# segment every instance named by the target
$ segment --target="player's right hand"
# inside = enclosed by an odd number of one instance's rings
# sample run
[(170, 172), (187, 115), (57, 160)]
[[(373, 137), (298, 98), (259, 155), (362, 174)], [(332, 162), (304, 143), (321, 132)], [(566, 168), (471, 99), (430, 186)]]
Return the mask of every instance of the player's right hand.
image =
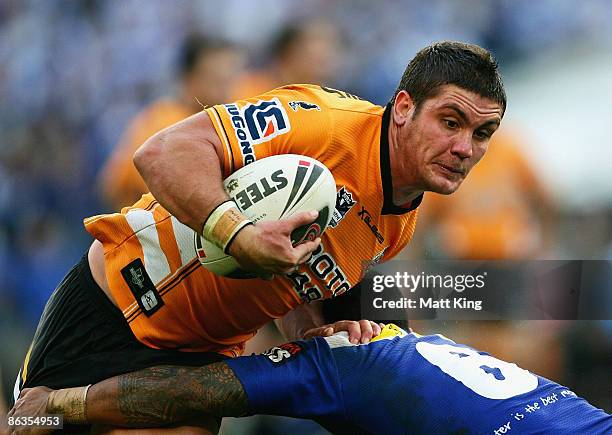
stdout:
[(295, 271), (297, 267), (307, 261), (320, 244), (320, 238), (302, 243), (294, 247), (291, 242), (291, 234), (294, 229), (313, 222), (319, 216), (317, 211), (298, 213), (282, 220), (274, 221), (263, 221), (246, 227), (240, 231), (230, 245), (228, 251), (244, 269), (254, 272), (259, 276), (266, 279), (270, 279), (276, 274), (283, 274)]

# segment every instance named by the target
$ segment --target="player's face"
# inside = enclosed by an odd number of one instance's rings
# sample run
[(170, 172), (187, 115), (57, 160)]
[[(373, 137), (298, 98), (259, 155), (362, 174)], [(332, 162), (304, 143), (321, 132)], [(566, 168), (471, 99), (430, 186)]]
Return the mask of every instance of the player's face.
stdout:
[(474, 165), (484, 156), (491, 136), (499, 125), (502, 115), (502, 108), (498, 103), (453, 85), (443, 85), (437, 95), (422, 102), (419, 111), (412, 105), (408, 94), (399, 95), (396, 104), (406, 104), (406, 120), (398, 129), (397, 146), (401, 153), (401, 158), (405, 163), (404, 179), (400, 185), (414, 189), (431, 191), (443, 194), (449, 194), (455, 192)]

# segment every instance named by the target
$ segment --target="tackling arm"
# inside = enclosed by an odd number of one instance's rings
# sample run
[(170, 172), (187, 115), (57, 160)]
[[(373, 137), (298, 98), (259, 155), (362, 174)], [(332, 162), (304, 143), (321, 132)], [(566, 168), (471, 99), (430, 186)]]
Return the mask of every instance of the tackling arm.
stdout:
[(206, 414), (221, 416), (241, 416), (247, 413), (247, 398), (244, 388), (226, 363), (215, 363), (203, 367), (193, 368), (174, 366), (159, 366), (110, 378), (91, 386), (88, 390), (84, 387), (53, 390), (43, 387), (37, 387), (23, 390), (9, 416), (40, 416), (48, 414), (64, 414), (64, 422), (71, 424), (95, 423), (125, 427), (159, 427), (175, 423), (196, 421)]
[(131, 427), (160, 426), (167, 424), (194, 420), (206, 413), (221, 416), (241, 416), (247, 413), (247, 399), (243, 387), (230, 368), (224, 363), (216, 363), (198, 368), (190, 368), (175, 366), (159, 366), (115, 377), (92, 386), (88, 392), (87, 403), (87, 420), (92, 423), (108, 423)]
[(288, 343), (272, 348), (264, 354), (238, 358), (197, 368), (173, 366), (161, 366), (113, 377), (87, 388), (83, 387), (53, 390), (43, 387), (24, 389), (9, 416), (40, 416), (48, 414), (63, 414), (65, 423), (76, 424), (90, 423), (129, 427), (157, 427), (196, 420), (204, 414), (223, 416), (242, 416), (254, 413), (271, 414), (307, 418), (344, 416), (342, 390), (330, 348), (321, 342)]

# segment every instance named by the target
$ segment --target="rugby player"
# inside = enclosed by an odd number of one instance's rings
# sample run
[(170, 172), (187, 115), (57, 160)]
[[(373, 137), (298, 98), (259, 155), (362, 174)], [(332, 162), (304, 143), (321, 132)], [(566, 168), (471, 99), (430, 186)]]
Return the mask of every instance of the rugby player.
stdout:
[[(152, 192), (119, 213), (95, 216), (85, 220), (85, 228), (95, 239), (86, 256), (73, 268), (49, 300), (15, 386), (15, 398), (22, 388), (42, 385), (57, 388), (88, 384), (119, 374), (159, 364), (201, 365), (240, 355), (247, 340), (270, 319), (280, 319), (279, 327), (289, 341), (303, 337), (307, 331), (328, 334), (352, 327), (351, 341), (367, 341), (378, 332), (378, 325), (367, 321), (340, 323), (324, 328), (320, 300), (343, 294), (359, 283), (368, 265), (392, 259), (410, 242), (416, 224), (417, 208), (426, 190), (447, 194), (454, 192), (486, 151), (489, 140), (501, 121), (507, 104), (504, 89), (492, 54), (478, 46), (455, 42), (439, 42), (421, 50), (409, 64), (390, 103), (382, 108), (345, 92), (316, 85), (289, 85), (251, 99), (211, 107), (154, 135), (137, 152), (133, 161)], [(223, 189), (222, 179), (247, 164), (267, 156), (288, 153), (307, 155), (323, 162), (334, 175), (338, 189), (331, 227), (318, 239), (293, 247), (289, 237), (293, 229), (317, 218), (306, 212), (284, 220), (251, 225)], [(194, 247), (196, 231), (234, 256), (241, 266), (269, 279), (234, 280), (214, 275), (200, 266)], [(241, 207), (257, 198), (257, 192), (250, 192)]]
[(211, 413), (221, 416), (242, 416), (254, 414), (271, 414), (335, 422), (339, 432), (350, 425), (351, 433), (402, 434), (503, 434), (507, 433), (602, 434), (612, 432), (612, 416), (590, 404), (565, 387), (440, 335), (420, 336), (389, 324), (369, 344), (356, 345), (349, 342), (345, 331), (326, 337), (289, 343), (271, 349), (259, 355), (238, 358), (200, 368), (162, 366), (119, 376), (91, 386), (66, 390), (54, 391), (41, 387), (24, 391), (11, 416), (38, 416), (47, 413), (79, 417), (93, 423), (132, 426), (175, 424), (203, 413)]

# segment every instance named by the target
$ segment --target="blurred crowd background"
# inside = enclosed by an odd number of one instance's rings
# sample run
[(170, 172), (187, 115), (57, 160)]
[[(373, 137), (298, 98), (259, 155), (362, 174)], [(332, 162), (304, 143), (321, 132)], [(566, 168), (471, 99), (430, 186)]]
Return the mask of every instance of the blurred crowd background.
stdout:
[[(0, 376), (3, 396), (8, 399), (17, 372), (47, 298), (69, 268), (81, 257), (91, 241), (82, 226), (82, 218), (128, 206), (145, 188), (131, 165), (131, 154), (149, 135), (207, 106), (257, 94), (286, 83), (316, 83), (339, 88), (384, 106), (393, 92), (408, 61), (422, 47), (436, 40), (453, 39), (481, 44), (495, 53), (506, 81), (509, 104), (504, 122), (486, 157), (458, 193), (449, 198), (426, 194), (414, 242), (407, 249), (403, 258), (488, 259), (612, 259), (612, 146), (607, 128), (612, 109), (612, 3), (605, 0), (497, 0), (423, 1), (228, 0), (221, 2), (186, 0), (0, 0)], [(418, 323), (414, 327), (424, 332), (441, 332), (565, 384), (608, 412), (612, 411), (612, 321), (547, 321)], [(225, 422), (225, 433), (317, 433), (317, 426), (285, 419), (252, 418)], [(256, 349), (279, 338), (271, 328)]]

